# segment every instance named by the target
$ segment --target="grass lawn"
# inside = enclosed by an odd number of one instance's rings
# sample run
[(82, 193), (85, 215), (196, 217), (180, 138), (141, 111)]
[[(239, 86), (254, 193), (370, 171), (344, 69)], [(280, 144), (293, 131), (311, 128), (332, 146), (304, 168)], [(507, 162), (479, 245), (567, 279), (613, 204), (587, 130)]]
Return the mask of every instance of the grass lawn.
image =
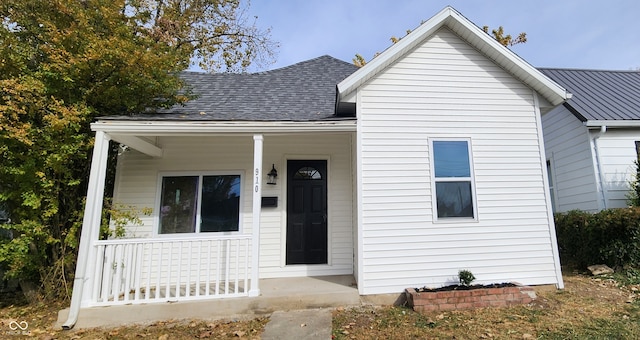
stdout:
[(551, 290), (540, 292), (536, 300), (528, 305), (500, 309), (488, 308), (468, 311), (436, 312), (424, 314), (415, 313), (410, 309), (399, 307), (340, 309), (334, 312), (333, 325), (333, 334), (335, 339), (518, 339), (640, 339), (640, 301), (635, 301), (634, 287), (630, 286), (620, 288), (613, 279), (598, 279), (577, 275), (565, 275), (565, 289), (561, 291)]
[[(530, 305), (499, 309), (491, 308), (460, 312), (439, 312), (421, 315), (403, 307), (375, 307), (337, 308), (333, 314), (333, 338), (338, 339), (640, 339), (640, 301), (636, 301), (635, 297), (638, 286), (619, 287), (616, 281), (606, 278), (593, 278), (580, 275), (570, 274), (565, 276), (565, 289), (561, 291), (551, 290), (540, 292), (537, 299)], [(269, 317), (243, 321), (168, 320), (151, 324), (104, 329), (94, 329), (63, 331), (52, 327), (59, 309), (66, 307), (68, 303), (42, 303), (38, 305), (23, 305), (21, 298), (0, 296), (0, 339), (34, 338), (41, 339), (185, 339), (192, 338), (235, 339), (258, 339)], [(18, 330), (13, 331), (9, 327), (11, 321), (26, 321), (29, 325), (24, 335)]]

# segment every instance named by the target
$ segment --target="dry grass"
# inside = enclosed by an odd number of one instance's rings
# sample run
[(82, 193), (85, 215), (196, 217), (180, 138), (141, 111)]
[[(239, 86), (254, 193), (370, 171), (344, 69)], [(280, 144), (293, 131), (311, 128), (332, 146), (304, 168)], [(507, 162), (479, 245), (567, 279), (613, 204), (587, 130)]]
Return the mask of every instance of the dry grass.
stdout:
[(631, 302), (634, 296), (629, 287), (619, 288), (615, 281), (607, 279), (595, 279), (583, 276), (571, 275), (565, 277), (565, 289), (561, 291), (552, 290), (539, 293), (537, 299), (530, 305), (500, 309), (488, 308), (469, 311), (439, 312), (420, 314), (403, 307), (386, 307), (382, 308), (366, 307), (338, 310), (334, 312), (333, 333), (335, 339), (640, 339), (640, 302)]
[[(565, 280), (565, 290), (540, 292), (537, 300), (530, 305), (501, 309), (481, 309), (473, 311), (418, 314), (407, 308), (399, 307), (363, 307), (335, 310), (333, 320), (333, 334), (335, 339), (640, 339), (640, 302), (636, 300), (631, 286), (620, 288), (614, 280), (598, 279), (577, 275), (566, 275)], [(25, 305), (21, 300), (0, 295), (0, 339), (36, 338), (41, 339), (185, 339), (190, 338), (237, 339), (258, 339), (269, 319), (264, 318), (242, 321), (202, 321), (198, 320), (166, 321), (143, 325), (125, 326), (116, 328), (63, 331), (53, 327), (58, 310), (67, 306), (60, 304)], [(8, 320), (27, 321), (29, 335), (14, 334), (8, 327)]]
[[(241, 321), (231, 320), (213, 321), (191, 320), (174, 320), (162, 321), (140, 325), (132, 325), (113, 328), (99, 328), (64, 331), (52, 326), (56, 320), (58, 311), (69, 306), (61, 303), (51, 304), (26, 305), (22, 300), (4, 297), (4, 302), (0, 302), (0, 339), (19, 339), (23, 338), (36, 339), (155, 339), (163, 340), (176, 339), (258, 339), (269, 319), (265, 317)], [(19, 329), (11, 330), (8, 323), (12, 320), (18, 322), (27, 321), (28, 327), (24, 333)], [(7, 300), (13, 302), (8, 305)]]

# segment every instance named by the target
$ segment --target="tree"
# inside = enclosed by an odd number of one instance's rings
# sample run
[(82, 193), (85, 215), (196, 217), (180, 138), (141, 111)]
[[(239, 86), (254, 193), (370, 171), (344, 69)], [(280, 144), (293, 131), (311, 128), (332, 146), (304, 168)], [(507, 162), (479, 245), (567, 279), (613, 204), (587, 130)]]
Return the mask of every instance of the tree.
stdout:
[(271, 58), (275, 45), (270, 40), (268, 31), (261, 31), (252, 23), (247, 23), (239, 0), (11, 0), (0, 4), (0, 107), (0, 205), (5, 205), (10, 214), (11, 222), (0, 227), (10, 230), (13, 237), (0, 240), (0, 265), (7, 271), (7, 275), (44, 288), (44, 293), (58, 297), (68, 297), (68, 283), (75, 266), (75, 256), (83, 210), (83, 198), (86, 193), (90, 156), (93, 140), (89, 125), (96, 117), (107, 115), (130, 115), (187, 101), (191, 96), (179, 78), (179, 73), (190, 65), (192, 58), (197, 58), (202, 68), (212, 71), (243, 71), (254, 61), (265, 63)]
[[(504, 29), (500, 25), (498, 29), (493, 29), (491, 32), (495, 40), (496, 40), (501, 44), (506, 47), (511, 46), (522, 43), (526, 43), (527, 40), (525, 32), (521, 32), (514, 40), (511, 35), (507, 34), (505, 37), (504, 33)], [(489, 30), (489, 26), (483, 26), (483, 31), (487, 34)]]
[(626, 195), (627, 203), (629, 206), (636, 207), (640, 207), (640, 154), (634, 161), (634, 166), (635, 172), (632, 176), (629, 182), (629, 189)]
[[(497, 29), (493, 29), (491, 34), (492, 34), (495, 40), (496, 40), (501, 44), (506, 47), (515, 45), (521, 43), (526, 43), (527, 39), (526, 37), (526, 33), (522, 32), (514, 39), (509, 34), (505, 36), (503, 27), (501, 26)], [(360, 67), (364, 66), (367, 62), (365, 58), (361, 54), (356, 54), (352, 60), (355, 66)], [(403, 38), (398, 38), (393, 35), (390, 39), (393, 44), (395, 44)], [(483, 26), (482, 30), (488, 34), (489, 28), (488, 26)], [(373, 57), (374, 58), (378, 56), (381, 52), (376, 52)], [(407, 36), (412, 30), (407, 30)]]

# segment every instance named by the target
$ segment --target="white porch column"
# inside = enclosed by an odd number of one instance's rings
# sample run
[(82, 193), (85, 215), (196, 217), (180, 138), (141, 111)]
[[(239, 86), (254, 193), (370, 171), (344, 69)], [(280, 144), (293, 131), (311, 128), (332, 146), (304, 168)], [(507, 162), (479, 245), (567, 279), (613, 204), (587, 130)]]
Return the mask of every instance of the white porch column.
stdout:
[(260, 248), (260, 228), (262, 180), (263, 139), (263, 135), (254, 135), (254, 150), (253, 191), (253, 204), (252, 215), (253, 219), (252, 230), (252, 251), (251, 256), (252, 260), (250, 289), (247, 295), (254, 297), (260, 295), (259, 284), (259, 270)]
[[(92, 294), (91, 290), (92, 284), (92, 280), (91, 273), (87, 273), (88, 264), (95, 263), (95, 250), (93, 246), (93, 242), (98, 240), (103, 202), (109, 144), (110, 137), (101, 131), (96, 131), (90, 174), (81, 233), (70, 309), (68, 319), (62, 327), (66, 329), (72, 328), (76, 323), (80, 307), (88, 305)], [(87, 286), (89, 289), (82, 289)]]

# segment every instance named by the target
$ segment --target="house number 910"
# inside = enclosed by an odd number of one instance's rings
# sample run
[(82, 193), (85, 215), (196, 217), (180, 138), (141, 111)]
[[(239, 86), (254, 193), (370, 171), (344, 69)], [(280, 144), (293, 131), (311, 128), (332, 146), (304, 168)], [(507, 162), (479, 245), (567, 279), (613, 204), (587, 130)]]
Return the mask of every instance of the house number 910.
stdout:
[(257, 193), (259, 190), (259, 172), (260, 174), (259, 168), (255, 168), (255, 192)]

